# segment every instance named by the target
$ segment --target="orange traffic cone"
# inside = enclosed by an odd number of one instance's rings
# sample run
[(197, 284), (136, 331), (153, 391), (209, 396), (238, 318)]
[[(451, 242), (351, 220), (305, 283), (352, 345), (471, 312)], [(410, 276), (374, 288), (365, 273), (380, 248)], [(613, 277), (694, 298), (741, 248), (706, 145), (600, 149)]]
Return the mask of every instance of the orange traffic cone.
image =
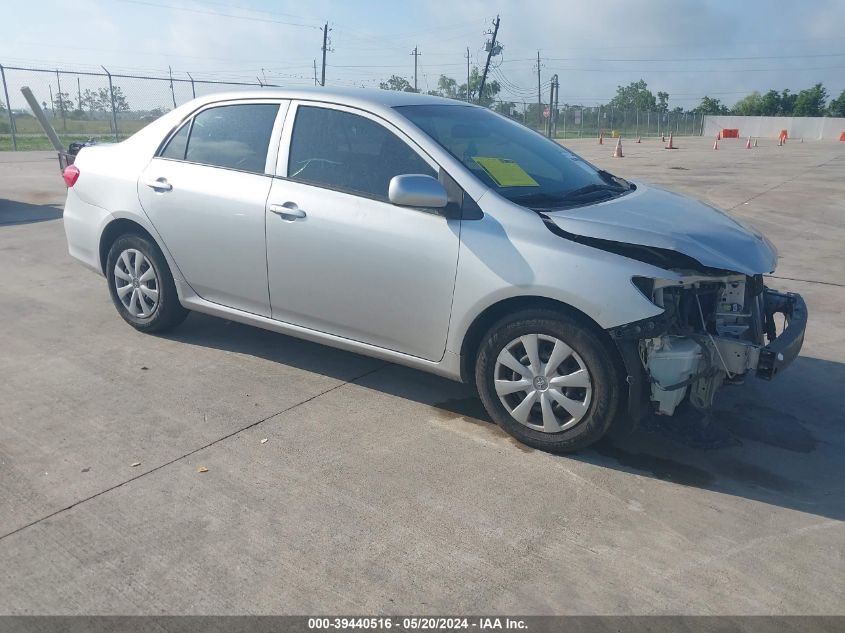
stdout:
[(719, 149), (718, 144), (718, 140), (719, 140), (718, 138), (714, 141), (713, 150), (717, 150)]
[(598, 139), (598, 143), (599, 145), (603, 145), (603, 132), (600, 132), (599, 138)]
[(751, 137), (748, 137), (747, 144), (746, 142), (745, 149), (752, 149), (751, 141)]
[(617, 141), (617, 142), (613, 155), (614, 158), (620, 158), (624, 157), (622, 151), (621, 141), (621, 137), (619, 137)]
[(677, 149), (673, 144), (673, 135), (674, 134), (670, 133), (668, 144), (666, 145), (665, 149)]
[(636, 142), (637, 144), (641, 143), (641, 138), (642, 137), (638, 136)]

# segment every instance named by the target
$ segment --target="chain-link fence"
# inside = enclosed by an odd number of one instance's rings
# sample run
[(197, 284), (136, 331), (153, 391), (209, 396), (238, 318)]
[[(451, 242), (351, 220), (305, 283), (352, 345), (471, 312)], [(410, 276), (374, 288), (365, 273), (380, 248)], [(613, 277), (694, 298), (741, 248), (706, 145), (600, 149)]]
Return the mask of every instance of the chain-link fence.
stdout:
[(494, 110), (543, 133), (561, 139), (584, 138), (596, 138), (601, 133), (608, 137), (619, 136), (630, 138), (667, 135), (686, 136), (703, 134), (704, 115), (691, 112), (635, 110), (620, 109), (604, 106), (563, 106), (551, 109), (547, 103), (521, 101), (517, 102), (496, 101), (491, 106)]
[[(53, 149), (47, 137), (26, 103), (20, 89), (26, 85), (30, 88), (65, 146), (72, 142), (93, 139), (120, 140), (129, 136), (166, 112), (197, 96), (246, 87), (279, 87), (269, 84), (194, 78), (190, 75), (158, 77), (102, 72), (39, 69), (0, 65), (3, 91), (0, 95), (0, 150)], [(704, 116), (689, 112), (665, 111), (621, 110), (605, 106), (586, 107), (567, 105), (550, 109), (548, 103), (521, 101), (496, 101), (490, 105), (496, 111), (556, 138), (595, 138), (602, 132), (607, 136), (620, 135), (625, 137), (674, 135), (701, 135)]]
[(51, 70), (0, 65), (1, 92), (0, 97), (0, 150), (53, 149), (47, 137), (26, 103), (20, 88), (29, 86), (64, 145), (89, 139), (120, 140), (126, 138), (166, 112), (197, 96), (247, 87), (264, 87), (268, 84), (179, 77), (151, 77), (103, 72)]

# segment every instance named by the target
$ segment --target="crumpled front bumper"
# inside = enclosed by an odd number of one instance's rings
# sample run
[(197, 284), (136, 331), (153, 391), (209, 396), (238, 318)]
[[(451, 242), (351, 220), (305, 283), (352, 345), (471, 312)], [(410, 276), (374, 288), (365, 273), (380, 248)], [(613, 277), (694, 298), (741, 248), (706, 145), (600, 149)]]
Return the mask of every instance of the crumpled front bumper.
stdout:
[[(770, 380), (795, 360), (802, 348), (807, 322), (808, 314), (805, 302), (801, 296), (795, 293), (782, 293), (769, 289), (765, 289), (765, 316), (767, 333), (771, 342), (760, 350), (760, 354), (756, 374), (759, 378)], [(779, 335), (775, 335), (773, 316), (779, 313), (785, 316), (786, 327)]]

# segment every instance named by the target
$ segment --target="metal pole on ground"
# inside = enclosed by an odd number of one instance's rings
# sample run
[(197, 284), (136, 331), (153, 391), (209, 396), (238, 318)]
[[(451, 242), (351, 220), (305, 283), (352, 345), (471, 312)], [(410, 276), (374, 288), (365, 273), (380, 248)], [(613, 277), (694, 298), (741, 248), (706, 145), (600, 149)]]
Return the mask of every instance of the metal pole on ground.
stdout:
[(37, 100), (31, 90), (28, 86), (23, 86), (21, 91), (33, 112), (51, 143), (58, 152), (62, 152), (64, 149), (58, 136), (53, 128), (50, 124)]
[(10, 128), (13, 146), (13, 150), (17, 150), (16, 134), (14, 118), (12, 112), (12, 107), (9, 99), (4, 67), (0, 64), (0, 77), (2, 77), (2, 81)]
[(189, 72), (187, 72), (188, 75), (190, 79), (192, 91), (192, 98), (196, 98), (195, 86), (193, 78)]

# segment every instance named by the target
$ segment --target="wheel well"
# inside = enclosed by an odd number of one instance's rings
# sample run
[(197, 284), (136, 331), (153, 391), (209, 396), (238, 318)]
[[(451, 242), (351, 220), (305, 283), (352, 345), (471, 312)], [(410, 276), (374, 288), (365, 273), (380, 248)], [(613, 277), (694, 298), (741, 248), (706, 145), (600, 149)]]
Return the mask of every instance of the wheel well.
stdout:
[(486, 308), (482, 313), (478, 315), (468, 329), (463, 341), (461, 349), (461, 378), (465, 383), (474, 383), (475, 359), (483, 338), (491, 326), (501, 318), (521, 310), (530, 309), (547, 309), (565, 313), (578, 319), (599, 334), (601, 338), (610, 344), (609, 349), (614, 349), (618, 353), (609, 336), (593, 319), (579, 310), (565, 303), (552, 299), (541, 297), (526, 297), (522, 296), (505, 299)]
[(135, 221), (123, 218), (114, 220), (108, 224), (101, 235), (99, 247), (99, 258), (102, 272), (106, 273), (106, 262), (110, 248), (116, 239), (122, 235), (132, 233), (144, 236), (155, 244), (156, 240), (152, 236), (146, 229)]

